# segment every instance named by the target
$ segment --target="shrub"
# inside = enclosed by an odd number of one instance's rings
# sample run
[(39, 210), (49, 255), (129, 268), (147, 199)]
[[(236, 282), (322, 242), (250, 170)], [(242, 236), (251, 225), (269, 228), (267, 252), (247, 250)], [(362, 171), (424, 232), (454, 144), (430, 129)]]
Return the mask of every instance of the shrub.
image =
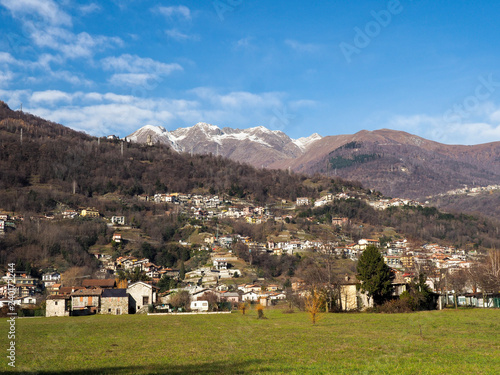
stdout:
[(375, 312), (386, 313), (406, 313), (411, 312), (413, 311), (407, 300), (403, 299), (395, 299), (386, 302), (382, 305), (378, 306), (375, 310)]

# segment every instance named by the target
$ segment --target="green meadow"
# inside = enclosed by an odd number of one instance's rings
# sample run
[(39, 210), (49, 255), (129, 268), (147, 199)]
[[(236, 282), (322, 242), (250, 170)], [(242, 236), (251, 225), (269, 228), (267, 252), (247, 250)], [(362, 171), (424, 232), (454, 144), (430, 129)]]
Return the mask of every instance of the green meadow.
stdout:
[[(465, 309), (399, 314), (324, 314), (316, 325), (312, 325), (306, 313), (300, 312), (286, 314), (277, 309), (264, 311), (266, 319), (258, 320), (256, 311), (220, 315), (154, 316), (139, 315), (54, 318), (21, 318), (16, 321), (16, 369), (10, 369), (6, 356), (1, 360), (0, 371), (43, 374), (500, 374), (500, 310)], [(1, 318), (0, 327), (2, 348), (5, 354), (8, 348), (8, 321)]]

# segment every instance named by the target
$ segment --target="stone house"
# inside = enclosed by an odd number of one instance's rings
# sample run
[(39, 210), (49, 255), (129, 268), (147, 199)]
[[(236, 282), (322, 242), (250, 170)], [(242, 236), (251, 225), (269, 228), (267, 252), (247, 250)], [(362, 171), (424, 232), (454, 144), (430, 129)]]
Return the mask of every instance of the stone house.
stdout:
[(128, 286), (127, 291), (129, 295), (129, 313), (135, 313), (144, 307), (146, 307), (150, 304), (156, 303), (157, 292), (158, 288), (144, 282), (140, 281)]
[(103, 289), (101, 297), (101, 305), (100, 312), (101, 314), (116, 315), (128, 314), (129, 306), (129, 297), (126, 289)]
[(373, 307), (373, 298), (368, 298), (367, 294), (366, 294), (358, 290), (357, 286), (359, 282), (355, 276), (346, 276), (341, 284), (340, 297), (341, 306), (343, 311), (360, 310), (365, 310), (366, 308)]
[(70, 316), (70, 296), (66, 295), (51, 295), (47, 297), (46, 304), (46, 317)]
[(85, 315), (94, 314), (98, 312), (100, 307), (100, 298), (102, 293), (102, 289), (98, 288), (94, 289), (81, 289), (71, 293), (71, 307), (72, 315)]

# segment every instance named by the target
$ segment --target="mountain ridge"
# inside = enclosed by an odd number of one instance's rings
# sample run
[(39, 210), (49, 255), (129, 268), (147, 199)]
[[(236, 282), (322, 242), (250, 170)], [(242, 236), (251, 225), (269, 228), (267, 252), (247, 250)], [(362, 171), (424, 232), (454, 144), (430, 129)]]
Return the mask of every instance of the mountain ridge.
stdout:
[(250, 164), (256, 167), (263, 167), (273, 169), (290, 169), (296, 172), (310, 175), (317, 173), (329, 176), (335, 176), (358, 181), (387, 195), (419, 199), (466, 185), (473, 186), (483, 186), (500, 183), (500, 141), (476, 145), (447, 145), (406, 132), (384, 128), (372, 131), (362, 130), (354, 134), (331, 135), (322, 137), (316, 134), (294, 140), (281, 131), (272, 131), (261, 126), (242, 130), (225, 127), (221, 129), (217, 126), (204, 123), (199, 123), (192, 127), (175, 129), (173, 132), (153, 130), (143, 127), (126, 138), (144, 144), (149, 133), (153, 141), (168, 144), (179, 152), (212, 153)]
[(245, 162), (258, 167), (266, 167), (273, 162), (283, 159), (297, 157), (307, 150), (318, 140), (322, 138), (319, 134), (315, 133), (308, 137), (304, 137), (294, 140), (280, 130), (270, 130), (262, 126), (245, 129), (235, 129), (227, 127), (221, 128), (215, 125), (199, 122), (193, 126), (169, 131), (162, 127), (147, 125), (125, 137), (132, 142), (147, 143), (148, 139), (153, 143), (157, 142), (168, 145), (178, 152), (205, 153), (211, 153), (231, 158), (236, 161)]

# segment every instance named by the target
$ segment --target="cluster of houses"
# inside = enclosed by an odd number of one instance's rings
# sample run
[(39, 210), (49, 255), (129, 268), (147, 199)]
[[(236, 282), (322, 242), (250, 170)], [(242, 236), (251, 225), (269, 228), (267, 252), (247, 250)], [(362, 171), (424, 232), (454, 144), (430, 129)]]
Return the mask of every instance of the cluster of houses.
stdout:
[(15, 220), (22, 220), (22, 218), (18, 217), (12, 217), (9, 215), (4, 213), (0, 213), (0, 236), (4, 235), (5, 231), (9, 228), (16, 229)]
[[(482, 192), (488, 192), (493, 191), (500, 190), (500, 185), (489, 185), (484, 187), (478, 186), (473, 187), (469, 187), (465, 184), (463, 188), (461, 188), (447, 191), (447, 192), (439, 194), (439, 196), (456, 195), (475, 195)], [(431, 198), (433, 197), (429, 197), (427, 198)]]
[(431, 267), (435, 269), (447, 270), (451, 272), (459, 269), (468, 268), (472, 265), (473, 259), (475, 252), (470, 252), (450, 246), (441, 246), (437, 244), (426, 244), (420, 247), (411, 247), (405, 240), (403, 246), (390, 246), (383, 250), (384, 260), (390, 266), (397, 269), (412, 269), (416, 268), (423, 269)]
[[(46, 309), (47, 316), (63, 316), (89, 314), (113, 314), (118, 315), (143, 311), (151, 304), (168, 304), (168, 295), (160, 297), (154, 283), (159, 281), (164, 275), (174, 278), (179, 278), (179, 270), (157, 266), (144, 257), (122, 256), (114, 260), (110, 254), (93, 254), (102, 262), (102, 270), (114, 275), (121, 270), (130, 271), (138, 270), (148, 276), (153, 282), (140, 282), (127, 285), (118, 285), (114, 279), (83, 280), (82, 287), (66, 287), (61, 285), (61, 275), (56, 272), (44, 274), (41, 280), (32, 277), (25, 272), (16, 271), (14, 276), (18, 306), (40, 303), (35, 296), (40, 295), (43, 290), (47, 290)], [(209, 306), (204, 299), (205, 293), (214, 293), (219, 301), (235, 303), (244, 302), (257, 302), (267, 305), (287, 297), (277, 284), (264, 286), (251, 284), (240, 284), (235, 291), (225, 290), (221, 280), (239, 277), (243, 273), (234, 266), (236, 258), (229, 249), (226, 253), (212, 253), (211, 266), (201, 267), (185, 274), (185, 281), (196, 287), (188, 287), (192, 303), (190, 309), (204, 311)], [(470, 267), (474, 253), (459, 249), (431, 244), (412, 246), (405, 238), (387, 243), (381, 249), (384, 260), (398, 275), (395, 289), (402, 290), (403, 286), (414, 276), (406, 271), (431, 266), (436, 269), (451, 271)], [(229, 202), (216, 195), (172, 194), (139, 195), (137, 199), (159, 203), (169, 203), (178, 205), (193, 217), (202, 220), (214, 217), (222, 218), (243, 219), (252, 224), (259, 224), (268, 220), (281, 221), (292, 219), (292, 215), (274, 216), (268, 207), (256, 206), (237, 200)], [(262, 251), (279, 255), (308, 251), (316, 251), (356, 260), (369, 245), (380, 246), (379, 240), (365, 238), (353, 243), (333, 241), (310, 240), (286, 237), (281, 239), (277, 237), (264, 243), (254, 241), (250, 238), (237, 235), (205, 236), (206, 249), (230, 248), (234, 241), (245, 243), (253, 253)], [(368, 306), (368, 301), (356, 289), (357, 280), (347, 278), (342, 285), (342, 306), (347, 310)], [(316, 201), (304, 196), (296, 199), (295, 207), (310, 206), (320, 207), (336, 200), (353, 198), (348, 193), (325, 194)], [(377, 209), (401, 206), (420, 206), (419, 202), (396, 198), (367, 201), (370, 205)], [(69, 210), (61, 213), (63, 218), (88, 217), (102, 217), (97, 209), (89, 207), (77, 211)], [(334, 217), (331, 222), (332, 226), (342, 227), (351, 224), (347, 217)], [(9, 215), (0, 213), (0, 235), (11, 223)], [(125, 225), (127, 219), (122, 216), (112, 216), (109, 225)], [(292, 287), (293, 292), (300, 294), (307, 292), (298, 280)], [(114, 244), (120, 244), (123, 240), (121, 233), (116, 232), (112, 237)], [(0, 285), (0, 298), (7, 295), (6, 285)], [(492, 189), (500, 188), (496, 186), (476, 189)], [(0, 307), (5, 303), (0, 299)]]
[(137, 269), (153, 280), (160, 280), (164, 275), (175, 278), (179, 276), (179, 271), (180, 270), (156, 265), (146, 258), (131, 256), (121, 256), (114, 260), (112, 256), (108, 254), (98, 253), (93, 254), (101, 263), (101, 271), (110, 271), (111, 274), (115, 274), (121, 271), (128, 271), (132, 272)]
[(185, 274), (185, 281), (202, 285), (218, 285), (221, 280), (239, 277), (242, 273), (240, 270), (234, 267), (234, 262), (238, 260), (232, 253), (213, 253), (211, 258), (212, 266), (202, 266)]
[[(212, 288), (196, 286), (189, 286), (182, 289), (189, 292), (190, 298), (190, 309), (193, 311), (208, 311), (209, 307), (207, 299), (207, 294), (213, 295), (217, 302), (228, 302), (234, 309), (240, 302), (259, 303), (264, 306), (269, 306), (280, 300), (286, 299), (286, 295), (278, 285), (273, 285), (263, 286), (252, 284), (242, 284), (237, 286), (237, 290), (233, 291), (229, 291), (227, 285), (221, 284)], [(169, 296), (160, 297), (160, 302), (169, 303)], [(180, 291), (175, 289), (173, 292)]]
[(309, 206), (320, 207), (325, 205), (330, 204), (336, 200), (347, 199), (361, 199), (366, 201), (369, 205), (378, 210), (383, 210), (391, 207), (414, 206), (412, 207), (422, 206), (419, 202), (409, 199), (398, 198), (386, 199), (381, 198), (376, 200), (369, 199), (364, 196), (354, 196), (344, 192), (335, 194), (329, 193), (315, 200), (308, 197), (300, 197), (296, 199), (296, 207)]
[(405, 206), (418, 207), (422, 207), (422, 204), (414, 200), (399, 198), (394, 198), (390, 199), (381, 199), (373, 201), (367, 201), (368, 204), (374, 208), (378, 210), (384, 210), (391, 207), (401, 207)]
[(328, 193), (315, 200), (308, 197), (300, 197), (296, 198), (296, 207), (307, 206), (314, 205), (314, 207), (320, 207), (331, 203), (335, 200), (347, 199), (352, 198), (348, 193), (341, 192), (336, 194)]
[(115, 279), (84, 279), (81, 287), (67, 287), (59, 285), (57, 288), (52, 288), (49, 295), (46, 300), (46, 317), (61, 316), (72, 316), (98, 314), (119, 315), (147, 311), (148, 306), (156, 303), (158, 288), (151, 284), (141, 281), (133, 283), (124, 288), (117, 288), (117, 284)]
[(2, 277), (2, 285), (0, 285), (0, 307), (7, 306), (9, 303), (8, 295), (11, 294), (15, 296), (13, 300), (14, 305), (25, 307), (33, 306), (42, 301), (40, 297), (36, 297), (37, 293), (39, 296), (42, 290), (42, 286), (39, 279), (32, 277), (25, 271), (15, 271), (13, 275), (9, 276), (6, 275)]

